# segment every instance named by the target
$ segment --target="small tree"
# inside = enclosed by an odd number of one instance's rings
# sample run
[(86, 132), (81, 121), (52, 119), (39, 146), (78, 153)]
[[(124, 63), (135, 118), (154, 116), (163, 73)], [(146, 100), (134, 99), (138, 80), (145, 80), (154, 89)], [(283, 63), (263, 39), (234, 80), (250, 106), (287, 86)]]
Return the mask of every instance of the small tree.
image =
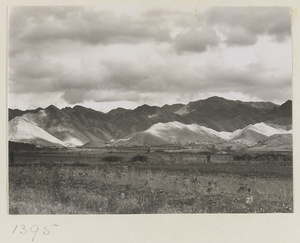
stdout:
[(207, 156), (207, 163), (210, 163), (211, 155), (209, 153)]

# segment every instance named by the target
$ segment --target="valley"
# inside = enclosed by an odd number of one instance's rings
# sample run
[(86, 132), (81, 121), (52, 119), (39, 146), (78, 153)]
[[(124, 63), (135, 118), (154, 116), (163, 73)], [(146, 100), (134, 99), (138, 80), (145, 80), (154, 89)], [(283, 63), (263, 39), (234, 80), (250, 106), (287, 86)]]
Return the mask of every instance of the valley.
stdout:
[(245, 102), (228, 100), (218, 97), (212, 97), (205, 100), (194, 101), (186, 105), (181, 104), (167, 105), (161, 107), (144, 105), (140, 106), (133, 110), (128, 110), (120, 108), (104, 113), (80, 106), (68, 107), (60, 109), (52, 105), (44, 109), (40, 108), (26, 111), (14, 110), (9, 109), (9, 141), (34, 144), (41, 146), (74, 147), (100, 147), (120, 145), (133, 146), (141, 146), (175, 144), (186, 145), (192, 143), (202, 144), (207, 143), (228, 143), (229, 147), (232, 143), (239, 147), (253, 146), (259, 142), (265, 142), (269, 144), (267, 140), (272, 137), (273, 145), (279, 147), (281, 145), (292, 144), (292, 104), (290, 100), (279, 106), (269, 102)]
[(9, 190), (10, 214), (140, 214), (193, 213), (285, 213), (293, 212), (293, 182), (292, 151), (252, 151), (221, 153), (211, 153), (209, 161), (206, 152), (201, 152), (197, 149), (172, 146), (165, 147), (124, 147), (89, 149), (67, 148), (60, 149), (16, 150), (14, 159), (9, 168)]
[(9, 214), (156, 214), (181, 213), (293, 213), (293, 145), (292, 122), (292, 101), (287, 101), (280, 106), (269, 102), (247, 102), (227, 100), (219, 97), (212, 97), (205, 100), (194, 101), (187, 104), (165, 105), (161, 107), (145, 105), (140, 106), (133, 110), (118, 108), (105, 113), (80, 106), (68, 107), (60, 109), (52, 105), (48, 107), (24, 111), (9, 109)]

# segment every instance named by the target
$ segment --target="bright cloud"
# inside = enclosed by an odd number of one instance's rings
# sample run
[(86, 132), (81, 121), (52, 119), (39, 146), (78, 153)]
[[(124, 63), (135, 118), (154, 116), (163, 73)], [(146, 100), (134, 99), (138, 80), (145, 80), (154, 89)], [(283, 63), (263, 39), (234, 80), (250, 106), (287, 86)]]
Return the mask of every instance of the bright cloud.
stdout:
[(9, 107), (23, 109), (43, 107), (53, 104), (59, 107), (78, 104), (106, 111), (121, 106), (132, 108), (145, 103), (152, 105), (161, 105), (200, 99), (215, 95), (235, 99), (272, 101), (280, 104), (291, 98), (291, 30), (290, 9), (279, 7), (240, 7), (236, 8), (218, 7), (198, 9), (196, 14), (194, 8), (106, 8), (84, 7), (12, 7), (10, 10), (9, 27)]

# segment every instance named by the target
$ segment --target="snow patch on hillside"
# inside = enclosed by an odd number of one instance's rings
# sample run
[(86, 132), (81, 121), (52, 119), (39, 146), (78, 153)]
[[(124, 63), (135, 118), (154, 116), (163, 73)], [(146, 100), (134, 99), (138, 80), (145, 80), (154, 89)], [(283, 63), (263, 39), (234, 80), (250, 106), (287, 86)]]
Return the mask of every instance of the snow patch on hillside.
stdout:
[[(62, 141), (49, 133), (40, 127), (38, 125), (32, 118), (32, 116), (28, 116), (16, 117), (9, 122), (9, 140), (16, 142), (22, 142), (39, 143), (38, 140), (41, 139), (48, 142), (52, 144), (63, 145), (61, 146), (70, 147), (81, 146), (85, 143), (74, 137), (70, 136)], [(60, 126), (58, 126), (58, 130), (60, 130)], [(39, 114), (43, 116), (43, 113)]]
[(78, 139), (74, 137), (70, 137), (68, 138), (64, 140), (63, 139), (64, 146), (69, 147), (80, 146), (84, 145), (84, 143)]
[(27, 141), (34, 141), (37, 139), (42, 139), (50, 142), (56, 144), (64, 145), (64, 143), (47, 132), (41, 128), (36, 125), (38, 124), (35, 123), (21, 118), (23, 117), (17, 117), (15, 118), (9, 122), (9, 140), (17, 142), (29, 140)]
[(239, 136), (239, 135), (248, 131), (253, 131), (264, 135), (268, 137), (269, 137), (275, 134), (284, 134), (291, 133), (291, 130), (289, 131), (284, 130), (279, 128), (275, 128), (268, 125), (262, 122), (261, 123), (257, 123), (253, 125), (250, 125), (246, 127), (243, 129), (239, 129), (233, 132), (233, 138)]
[(161, 132), (173, 129), (183, 129), (185, 125), (179, 122), (175, 121), (174, 122), (162, 123), (157, 123), (151, 126), (151, 127), (144, 131), (146, 133), (153, 134), (151, 135), (157, 136), (161, 136)]
[(188, 106), (184, 106), (177, 111), (175, 113), (179, 115), (185, 115), (190, 113), (189, 109), (188, 111)]
[(154, 114), (146, 116), (150, 119), (159, 117), (158, 116), (158, 114), (156, 113)]
[(183, 130), (185, 129), (195, 133), (199, 134), (199, 136), (206, 134), (212, 136), (218, 137), (226, 141), (233, 140), (242, 134), (248, 131), (253, 131), (257, 133), (262, 134), (269, 137), (275, 134), (291, 134), (292, 130), (287, 131), (283, 129), (279, 128), (275, 128), (268, 125), (263, 122), (248, 126), (243, 129), (239, 129), (233, 132), (224, 132), (226, 131), (218, 132), (213, 129), (202, 126), (195, 124), (186, 125), (176, 121), (172, 122), (164, 123), (158, 123), (151, 126), (151, 127), (144, 131), (144, 133), (148, 133), (155, 136), (160, 137), (165, 136), (165, 133), (169, 131), (179, 130)]
[(128, 141), (133, 138), (131, 137), (127, 138), (124, 138), (116, 140), (118, 141), (112, 141), (116, 143), (123, 141), (124, 143), (124, 141)]
[(232, 135), (232, 133), (228, 132), (218, 132), (210, 128), (209, 128), (195, 124), (191, 124), (189, 125), (183, 124), (177, 121), (173, 121), (175, 122), (162, 123), (158, 123), (151, 126), (151, 127), (144, 131), (145, 133), (149, 133), (155, 136), (161, 137), (162, 133), (164, 132), (176, 129), (180, 129), (181, 130), (185, 129), (195, 133), (199, 133), (199, 137), (202, 134), (206, 134), (218, 137), (222, 139), (227, 140), (231, 139)]

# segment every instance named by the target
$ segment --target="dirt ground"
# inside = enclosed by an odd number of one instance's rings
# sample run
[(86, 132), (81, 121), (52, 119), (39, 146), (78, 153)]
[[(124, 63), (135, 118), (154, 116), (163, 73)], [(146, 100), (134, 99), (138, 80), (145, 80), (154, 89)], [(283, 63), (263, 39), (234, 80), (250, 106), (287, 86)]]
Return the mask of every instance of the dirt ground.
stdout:
[(293, 188), (292, 157), (291, 152), (276, 152), (237, 154), (212, 155), (208, 164), (206, 154), (196, 153), (169, 152), (164, 150), (150, 152), (146, 149), (133, 150), (107, 149), (72, 149), (60, 151), (56, 150), (22, 151), (16, 151), (14, 161), (9, 167), (9, 214), (146, 214), (185, 213), (288, 213), (293, 212)]

